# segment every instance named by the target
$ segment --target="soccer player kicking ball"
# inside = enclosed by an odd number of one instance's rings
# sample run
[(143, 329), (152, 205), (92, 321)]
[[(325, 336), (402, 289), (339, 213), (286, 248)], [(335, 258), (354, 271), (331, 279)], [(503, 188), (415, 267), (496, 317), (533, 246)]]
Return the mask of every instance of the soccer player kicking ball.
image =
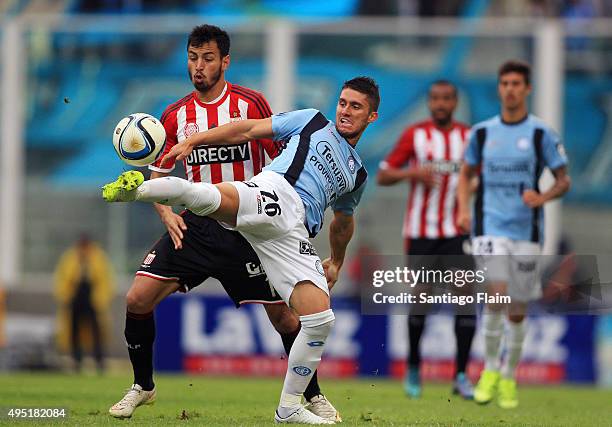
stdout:
[[(193, 289), (210, 277), (218, 279), (237, 307), (245, 303), (262, 303), (274, 327), (280, 334), (287, 355), (300, 329), (299, 319), (269, 285), (264, 271), (253, 249), (239, 233), (225, 229), (215, 220), (186, 211), (179, 215), (174, 213), (171, 207), (155, 204), (156, 209), (168, 231), (155, 244), (144, 259), (126, 296), (126, 314), (125, 337), (134, 374), (134, 383), (124, 396), (108, 410), (111, 415), (118, 418), (130, 418), (138, 406), (149, 404), (155, 400), (156, 392), (153, 376), (153, 347), (155, 336), (154, 308), (166, 297), (178, 290), (185, 291)], [(167, 136), (165, 148), (166, 152), (193, 133), (238, 120), (271, 117), (271, 112), (267, 102), (262, 95), (248, 88), (231, 84), (225, 80), (225, 71), (230, 65), (230, 37), (225, 31), (211, 24), (194, 27), (189, 35), (187, 45), (187, 67), (194, 91), (166, 108), (161, 119)], [(260, 172), (268, 158), (278, 154), (278, 144), (268, 139), (258, 139), (231, 146), (200, 146), (183, 162), (188, 181), (216, 184), (224, 181), (249, 179)], [(319, 389), (316, 370), (304, 393), (310, 411), (324, 418), (340, 421), (339, 414)], [(175, 165), (164, 168), (159, 161), (150, 166), (152, 179), (167, 176)]]
[[(236, 144), (255, 139), (272, 138), (277, 141), (286, 141), (286, 147), (263, 172), (246, 182), (235, 181), (217, 184), (192, 183), (173, 176), (145, 181), (143, 175), (136, 171), (127, 172), (103, 188), (103, 198), (110, 202), (131, 201), (135, 200), (185, 206), (197, 215), (208, 216), (240, 232), (255, 250), (273, 286), (287, 304), (297, 312), (302, 326), (289, 355), (288, 368), (275, 418), (279, 423), (334, 424), (305, 409), (301, 402), (302, 395), (319, 362), (334, 320), (330, 307), (329, 290), (335, 283), (343, 263), (346, 249), (354, 230), (353, 214), (364, 190), (367, 173), (354, 147), (369, 124), (377, 119), (380, 99), (377, 84), (368, 77), (357, 77), (344, 83), (337, 106), (335, 123), (328, 121), (318, 110), (308, 109), (279, 114), (265, 119), (242, 120), (192, 135), (184, 143), (176, 145), (164, 158), (164, 163), (187, 158), (195, 146), (213, 144)], [(324, 211), (330, 205), (335, 212), (330, 228), (331, 257), (322, 262), (307, 239), (316, 235), (321, 229)]]
[[(541, 294), (538, 277), (538, 258), (543, 240), (543, 206), (547, 201), (560, 197), (568, 191), (571, 182), (566, 170), (567, 160), (559, 136), (538, 118), (528, 113), (527, 100), (531, 90), (529, 65), (518, 61), (508, 61), (500, 67), (498, 75), (498, 90), (501, 101), (501, 114), (476, 125), (472, 129), (460, 174), (458, 190), (459, 208), (459, 223), (465, 230), (472, 229), (473, 249), (478, 268), (486, 272), (488, 294), (510, 296), (511, 304), (487, 303), (484, 309), (483, 322), (485, 338), (485, 368), (475, 389), (474, 400), (482, 404), (490, 402), (495, 396), (501, 408), (517, 408), (518, 402), (515, 375), (525, 336), (525, 318), (528, 302), (539, 298)], [(544, 166), (550, 168), (555, 178), (554, 185), (544, 193), (539, 192), (538, 182)], [(469, 204), (470, 194), (470, 179), (479, 172), (480, 181), (474, 205), (474, 219), (472, 223)], [(507, 314), (506, 345), (506, 356), (500, 371), (500, 344), (504, 329), (503, 318)]]

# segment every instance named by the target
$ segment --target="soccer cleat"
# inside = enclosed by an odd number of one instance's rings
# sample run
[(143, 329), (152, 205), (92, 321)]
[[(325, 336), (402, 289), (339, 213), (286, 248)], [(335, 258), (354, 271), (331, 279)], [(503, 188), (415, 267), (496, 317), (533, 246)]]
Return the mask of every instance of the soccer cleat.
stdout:
[(518, 401), (516, 380), (508, 378), (501, 378), (499, 382), (498, 403), (499, 406), (504, 409), (513, 409), (517, 407), (519, 402)]
[(404, 383), (404, 390), (407, 396), (414, 399), (420, 398), (421, 394), (421, 385), (419, 369), (413, 368), (409, 368), (408, 374), (406, 376)]
[(141, 386), (137, 384), (133, 384), (124, 397), (118, 402), (112, 406), (109, 410), (110, 415), (116, 418), (130, 418), (137, 407), (143, 405), (149, 405), (154, 403), (156, 397), (156, 393), (155, 389), (148, 391), (143, 390)]
[(123, 173), (113, 182), (107, 184), (102, 187), (102, 197), (107, 202), (130, 202), (135, 200), (136, 196), (136, 190), (144, 181), (144, 177), (142, 173), (138, 171), (128, 171)]
[(325, 419), (307, 410), (306, 410), (304, 406), (300, 406), (297, 410), (287, 417), (283, 418), (278, 414), (278, 411), (275, 412), (275, 418), (274, 416), (275, 423), (305, 424), (316, 425), (328, 425), (335, 424), (335, 422), (330, 420)]
[(324, 419), (336, 422), (342, 422), (339, 412), (335, 408), (324, 395), (320, 394), (313, 397), (305, 407), (311, 412), (319, 416)]
[(481, 376), (475, 388), (474, 393), (474, 399), (476, 403), (483, 404), (487, 404), (494, 398), (500, 378), (500, 373), (495, 371), (489, 370), (484, 370), (481, 374)]
[(453, 384), (453, 394), (458, 394), (464, 399), (468, 400), (472, 400), (474, 397), (474, 390), (472, 385), (464, 372), (457, 374), (457, 375)]

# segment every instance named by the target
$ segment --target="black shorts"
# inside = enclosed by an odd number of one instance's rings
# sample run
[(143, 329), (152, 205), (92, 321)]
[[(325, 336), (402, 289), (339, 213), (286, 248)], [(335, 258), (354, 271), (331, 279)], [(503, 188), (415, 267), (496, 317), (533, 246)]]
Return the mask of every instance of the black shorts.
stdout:
[(237, 306), (246, 303), (272, 303), (279, 304), (284, 302), (268, 282), (265, 272), (256, 254), (250, 245), (238, 232), (227, 230), (216, 221), (207, 217), (198, 216), (189, 211), (183, 211), (182, 216), (187, 227), (183, 232), (182, 249), (175, 250), (173, 241), (168, 233), (164, 234), (151, 249), (144, 259), (136, 274), (153, 278), (163, 281), (174, 281), (183, 286), (185, 291), (192, 289), (210, 277), (218, 279), (229, 296)]
[(428, 239), (424, 238), (416, 239), (407, 239), (406, 244), (406, 253), (408, 257), (408, 264), (412, 270), (421, 268), (430, 269), (438, 269), (442, 270), (451, 269), (473, 270), (475, 268), (473, 259), (471, 255), (470, 240), (468, 235), (451, 238), (439, 239)]

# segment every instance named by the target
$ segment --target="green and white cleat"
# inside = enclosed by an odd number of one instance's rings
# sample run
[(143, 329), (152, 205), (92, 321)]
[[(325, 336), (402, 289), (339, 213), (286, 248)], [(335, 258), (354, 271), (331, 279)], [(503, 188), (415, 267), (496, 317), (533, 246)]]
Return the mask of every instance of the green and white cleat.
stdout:
[(517, 407), (519, 403), (518, 400), (517, 387), (515, 379), (505, 378), (501, 378), (499, 382), (499, 387), (498, 404), (501, 408), (506, 409), (513, 409)]
[(484, 370), (474, 390), (474, 402), (481, 404), (486, 404), (490, 402), (495, 396), (497, 389), (498, 384), (500, 380), (500, 373), (495, 371), (489, 370)]
[(144, 181), (144, 177), (142, 173), (138, 171), (128, 171), (123, 173), (113, 182), (107, 184), (102, 187), (102, 197), (107, 202), (130, 202), (135, 200), (136, 196), (136, 190)]

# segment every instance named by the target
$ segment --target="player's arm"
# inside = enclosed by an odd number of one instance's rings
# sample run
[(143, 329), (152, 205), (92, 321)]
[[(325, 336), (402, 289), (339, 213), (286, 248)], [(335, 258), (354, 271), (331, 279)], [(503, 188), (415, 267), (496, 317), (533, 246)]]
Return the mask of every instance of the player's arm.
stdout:
[(457, 221), (460, 228), (466, 233), (470, 231), (471, 225), (471, 213), (470, 202), (472, 194), (475, 188), (474, 181), (477, 175), (478, 170), (478, 166), (468, 164), (464, 162), (461, 167), (459, 173), (457, 191), (457, 200), (458, 206)]
[(411, 181), (413, 180), (422, 182), (429, 187), (435, 186), (436, 182), (435, 176), (431, 167), (412, 166), (407, 168), (395, 168), (383, 164), (379, 169), (377, 175), (377, 183), (382, 186), (389, 186), (405, 180)]
[(401, 135), (392, 151), (388, 155), (385, 160), (381, 162), (377, 174), (377, 181), (378, 185), (385, 186), (393, 185), (401, 181), (419, 181), (428, 186), (435, 186), (435, 177), (431, 168), (427, 167), (414, 166), (404, 167), (408, 162), (415, 157), (414, 146), (414, 128), (410, 127), (405, 131)]
[(330, 225), (330, 230), (329, 234), (330, 242), (331, 256), (324, 261), (323, 264), (329, 288), (331, 289), (337, 281), (340, 269), (343, 264), (348, 244), (352, 237), (354, 230), (354, 221), (353, 216), (340, 211), (335, 211), (333, 220)]
[(551, 171), (552, 172), (556, 180), (550, 189), (543, 193), (539, 193), (533, 190), (528, 190), (524, 191), (522, 197), (525, 204), (532, 208), (537, 208), (549, 201), (560, 197), (569, 191), (571, 184), (571, 180), (565, 165)]
[[(154, 203), (153, 205), (159, 216), (162, 222), (165, 226), (174, 244), (175, 249), (177, 250), (182, 248), (183, 231), (187, 229), (187, 227), (182, 216), (176, 214), (170, 206), (162, 205), (158, 203)], [(169, 175), (169, 173), (151, 171), (150, 179), (154, 179), (164, 177)]]
[(195, 147), (201, 145), (230, 145), (242, 143), (257, 139), (273, 138), (272, 121), (271, 117), (263, 119), (249, 119), (230, 123), (205, 131), (193, 134), (182, 143), (175, 146), (165, 155), (162, 161), (162, 165), (182, 160), (190, 155)]

